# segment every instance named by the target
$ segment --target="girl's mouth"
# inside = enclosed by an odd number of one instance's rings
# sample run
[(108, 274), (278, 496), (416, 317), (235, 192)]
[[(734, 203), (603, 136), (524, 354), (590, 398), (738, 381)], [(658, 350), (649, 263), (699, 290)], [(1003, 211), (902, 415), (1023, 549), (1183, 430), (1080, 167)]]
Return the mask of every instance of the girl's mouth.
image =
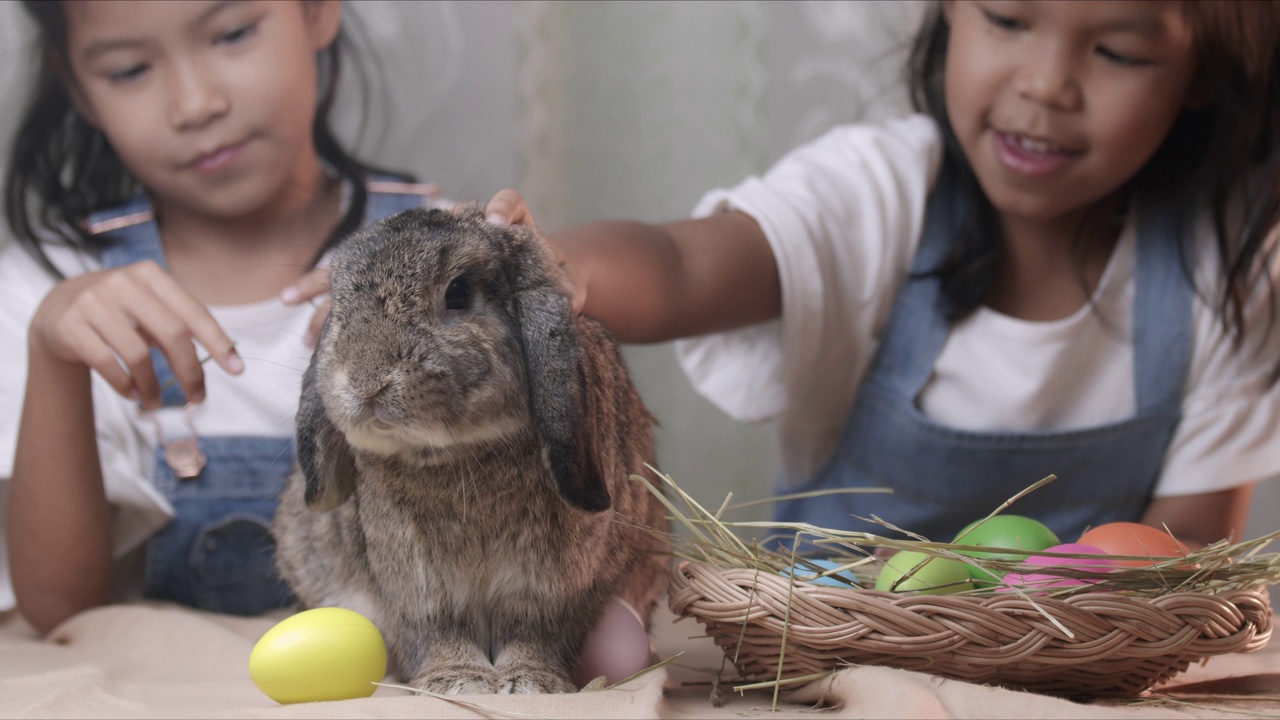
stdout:
[(1057, 170), (1082, 153), (1065, 148), (1046, 141), (1014, 133), (993, 130), (997, 157), (1003, 166), (1012, 173), (1027, 177), (1041, 176)]
[(236, 143), (222, 146), (198, 156), (188, 163), (188, 167), (200, 173), (209, 174), (216, 174), (232, 166), (243, 154), (249, 140), (243, 140)]

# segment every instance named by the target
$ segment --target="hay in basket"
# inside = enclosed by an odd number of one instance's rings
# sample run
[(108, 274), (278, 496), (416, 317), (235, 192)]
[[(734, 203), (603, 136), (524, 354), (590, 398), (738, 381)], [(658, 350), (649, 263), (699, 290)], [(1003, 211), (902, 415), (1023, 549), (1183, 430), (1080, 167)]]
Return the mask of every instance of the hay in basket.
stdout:
[[(713, 513), (680, 489), (671, 478), (655, 471), (667, 491), (636, 475), (666, 503), (672, 519), (685, 533), (668, 536), (678, 561), (669, 592), (669, 604), (676, 616), (696, 618), (744, 679), (735, 689), (772, 688), (776, 702), (779, 689), (816, 680), (848, 665), (882, 665), (927, 672), (946, 677), (1075, 698), (1138, 696), (1212, 655), (1260, 650), (1270, 638), (1272, 617), (1267, 587), (1280, 579), (1280, 555), (1259, 553), (1279, 532), (1238, 544), (1219, 542), (1176, 559), (1104, 572), (1073, 566), (1029, 566), (1022, 562), (966, 556), (956, 551), (978, 548), (926, 540), (873, 517), (874, 521), (911, 539), (900, 539), (794, 523), (726, 521), (731, 496)], [(1040, 593), (990, 588), (945, 595), (882, 592), (870, 589), (883, 562), (876, 550), (911, 550), (964, 561), (1002, 576), (1007, 572), (1038, 572), (1093, 580), (1092, 584)], [(744, 542), (733, 530), (770, 531), (786, 543)], [(1050, 475), (1000, 506), (992, 516), (1054, 478)]]

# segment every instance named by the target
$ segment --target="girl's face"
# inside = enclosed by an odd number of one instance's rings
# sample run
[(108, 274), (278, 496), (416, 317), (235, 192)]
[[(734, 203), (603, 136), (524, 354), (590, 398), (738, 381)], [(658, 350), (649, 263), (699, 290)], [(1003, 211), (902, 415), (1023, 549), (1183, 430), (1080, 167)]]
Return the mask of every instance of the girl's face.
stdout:
[(299, 173), (319, 169), (311, 133), (317, 102), (316, 53), (334, 40), (341, 20), (338, 2), (213, 1), (155, 2), (136, 0), (67, 2), (69, 87), (83, 116), (103, 132), (127, 168), (159, 199), (219, 217), (245, 216), (277, 198)]
[(1187, 103), (1196, 65), (1192, 34), (1177, 2), (1005, 0), (950, 0), (944, 8), (951, 28), (944, 75), (948, 118), (985, 194), (1002, 215), (1034, 220), (1054, 220), (1109, 196), (1131, 178), (1152, 156)]

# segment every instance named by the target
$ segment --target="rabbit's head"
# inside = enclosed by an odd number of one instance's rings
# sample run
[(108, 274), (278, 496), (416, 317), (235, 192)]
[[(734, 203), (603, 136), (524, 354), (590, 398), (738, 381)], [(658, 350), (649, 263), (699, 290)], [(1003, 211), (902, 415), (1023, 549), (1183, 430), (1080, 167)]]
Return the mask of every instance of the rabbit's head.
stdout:
[(590, 400), (573, 309), (558, 282), (552, 256), (530, 229), (487, 224), (478, 205), (455, 212), (416, 209), (388, 218), (351, 237), (334, 252), (330, 274), (332, 307), (303, 380), (297, 431), (299, 464), (306, 480), (306, 503), (322, 512), (341, 505), (356, 488), (357, 471), (353, 449), (384, 457), (437, 452), (473, 442), (502, 446), (503, 439), (532, 425), (543, 446), (543, 457), (564, 499), (592, 512), (609, 507), (610, 499), (584, 426)]

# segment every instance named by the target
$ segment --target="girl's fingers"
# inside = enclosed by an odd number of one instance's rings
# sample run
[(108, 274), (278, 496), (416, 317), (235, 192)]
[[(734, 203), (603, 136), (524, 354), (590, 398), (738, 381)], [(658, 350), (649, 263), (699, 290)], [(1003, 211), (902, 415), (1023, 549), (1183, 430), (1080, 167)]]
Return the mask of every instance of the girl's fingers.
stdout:
[[(181, 359), (186, 363), (185, 348), (190, 348), (190, 338), (194, 337), (211, 355), (224, 370), (234, 375), (240, 374), (244, 369), (243, 361), (235, 350), (233, 341), (229, 338), (205, 306), (191, 296), (169, 275), (152, 263), (143, 263), (142, 273), (146, 284), (155, 297), (151, 300), (156, 306), (165, 307), (181, 322), (176, 325), (168, 325), (158, 329), (163, 335), (155, 338), (169, 358), (171, 367), (176, 359), (168, 354), (167, 342), (184, 355)], [(195, 362), (184, 379), (177, 367), (173, 368), (180, 383), (185, 379), (202, 381), (204, 375), (191, 347), (191, 357)], [(166, 321), (165, 316), (153, 315), (158, 322)], [(147, 308), (137, 307), (136, 312), (145, 312)]]
[(281, 301), (287, 305), (295, 305), (327, 293), (329, 289), (329, 272), (328, 267), (314, 269), (295, 283), (284, 289), (281, 294)]
[(122, 363), (129, 376), (129, 385), (145, 409), (153, 409), (161, 406), (161, 390), (153, 367), (149, 344), (130, 319), (112, 308), (103, 307), (100, 311), (88, 310), (87, 314), (93, 330), (114, 355), (109, 362), (100, 357), (89, 365), (110, 381), (109, 374), (112, 370), (119, 371)]
[(316, 344), (321, 329), (330, 312), (330, 302), (327, 297), (317, 308), (310, 321), (308, 330), (304, 340), (305, 345), (309, 348), (314, 348)]
[(585, 291), (580, 284), (570, 282), (570, 297), (573, 310), (575, 314), (581, 314), (585, 305)]
[(523, 198), (518, 192), (512, 189), (504, 189), (497, 192), (486, 206), (485, 214), (488, 221), (495, 224), (523, 225), (537, 229), (528, 207)]
[(531, 212), (522, 196), (515, 189), (502, 189), (495, 194), (486, 207), (486, 218), (489, 222), (498, 224), (522, 225), (532, 228), (541, 240), (543, 247), (553, 255), (556, 264), (561, 270), (561, 284), (570, 297), (575, 313), (580, 313), (585, 304), (585, 291), (580, 283), (576, 283), (568, 267), (566, 258), (562, 250), (554, 243), (541, 236), (532, 217)]
[(153, 399), (158, 407), (162, 391), (155, 377), (151, 359), (150, 347), (155, 346), (164, 354), (175, 378), (190, 401), (201, 402), (205, 395), (204, 373), (193, 342), (193, 331), (190, 322), (179, 314), (182, 304), (173, 302), (174, 298), (156, 295), (149, 286), (132, 283), (119, 283), (114, 294), (123, 313), (112, 313), (99, 319), (95, 315), (95, 327), (122, 359), (132, 374), (145, 408)]
[[(90, 328), (84, 328), (80, 336), (70, 340), (68, 344), (74, 347), (87, 366), (101, 376), (117, 392), (122, 396), (142, 400), (141, 394), (138, 390), (132, 377), (121, 364), (111, 345)], [(157, 392), (153, 400), (156, 407), (159, 403)], [(144, 406), (148, 403), (144, 400)]]
[(62, 357), (78, 360), (102, 376), (118, 393), (138, 399), (147, 409), (160, 406), (162, 389), (154, 371), (151, 347), (156, 347), (165, 355), (175, 377), (190, 400), (198, 402), (204, 398), (204, 373), (194, 342), (204, 346), (227, 372), (238, 375), (245, 368), (231, 341), (209, 312), (154, 262), (146, 261), (115, 270), (98, 272), (74, 278), (57, 287), (37, 312), (39, 338)]

